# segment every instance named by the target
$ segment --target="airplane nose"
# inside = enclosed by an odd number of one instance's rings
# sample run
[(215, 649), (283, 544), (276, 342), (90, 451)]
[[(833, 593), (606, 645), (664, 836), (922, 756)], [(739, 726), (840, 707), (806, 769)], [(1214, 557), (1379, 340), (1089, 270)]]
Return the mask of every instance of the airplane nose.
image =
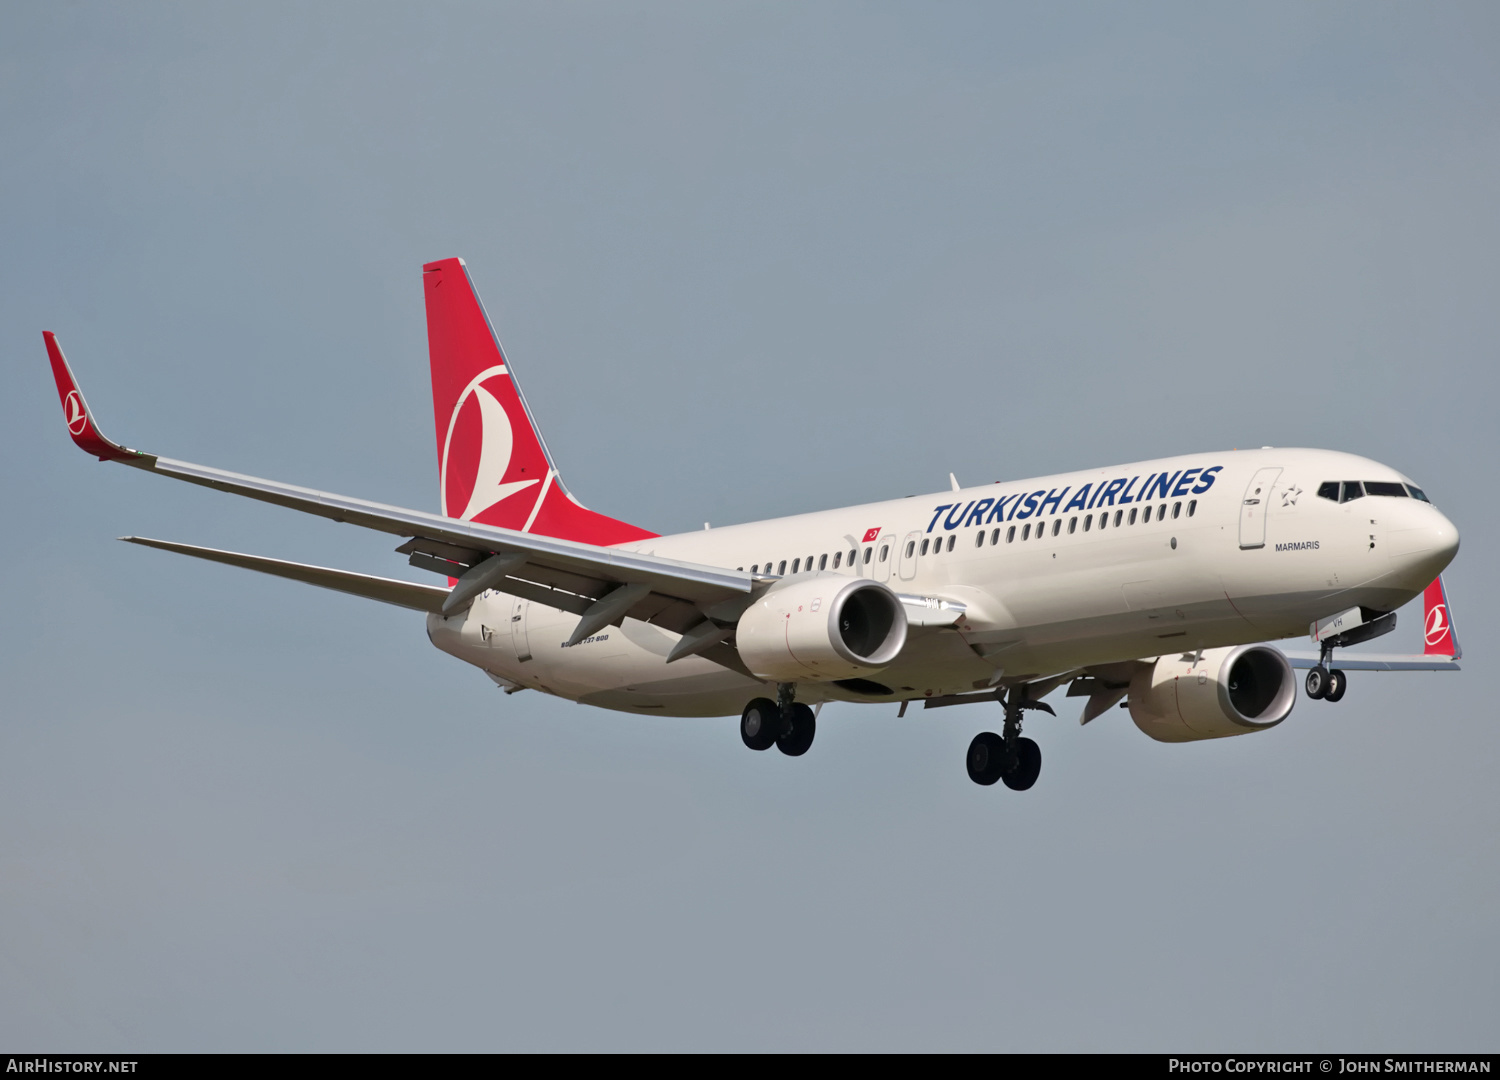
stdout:
[(1456, 555), (1460, 545), (1460, 540), (1458, 531), (1451, 521), (1441, 514), (1437, 513), (1439, 523), (1436, 529), (1436, 539), (1435, 554), (1442, 557), (1445, 567)]
[(1456, 555), (1460, 544), (1458, 530), (1448, 518), (1433, 507), (1425, 506), (1419, 510), (1420, 519), (1403, 522), (1404, 527), (1393, 530), (1388, 537), (1390, 557), (1403, 579), (1410, 579), (1413, 588), (1423, 587), (1446, 568)]

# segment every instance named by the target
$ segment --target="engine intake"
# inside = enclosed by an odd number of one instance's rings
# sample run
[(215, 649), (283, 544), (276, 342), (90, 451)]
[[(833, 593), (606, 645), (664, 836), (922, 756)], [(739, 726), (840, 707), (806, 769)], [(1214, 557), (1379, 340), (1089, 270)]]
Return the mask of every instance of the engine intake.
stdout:
[(902, 603), (888, 587), (876, 582), (831, 573), (776, 583), (739, 618), (735, 639), (741, 658), (757, 677), (775, 681), (836, 680), (870, 673), (888, 665), (900, 653), (906, 641), (907, 621)]
[(1200, 656), (1159, 657), (1151, 667), (1138, 671), (1130, 683), (1129, 708), (1137, 728), (1158, 741), (1179, 742), (1240, 735), (1273, 727), (1289, 715), (1297, 699), (1296, 680), (1287, 659), (1277, 650), (1261, 644), (1205, 650)]

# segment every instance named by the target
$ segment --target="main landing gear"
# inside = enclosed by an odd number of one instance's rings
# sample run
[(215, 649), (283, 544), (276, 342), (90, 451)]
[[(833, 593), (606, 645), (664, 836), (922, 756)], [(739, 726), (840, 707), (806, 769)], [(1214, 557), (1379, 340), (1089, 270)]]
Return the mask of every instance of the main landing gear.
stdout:
[(816, 722), (813, 710), (808, 706), (794, 701), (795, 684), (778, 684), (778, 702), (765, 698), (757, 698), (748, 703), (742, 715), (741, 724), (742, 741), (751, 750), (764, 751), (774, 744), (786, 755), (795, 757), (805, 754), (812, 744), (816, 731)]
[(1000, 781), (1013, 790), (1027, 790), (1037, 781), (1041, 766), (1041, 750), (1036, 742), (1020, 735), (1023, 712), (1029, 709), (1055, 714), (1048, 705), (1027, 699), (1025, 685), (1012, 688), (1004, 701), (1005, 715), (1002, 735), (984, 731), (975, 737), (969, 747), (966, 762), (969, 778), (978, 784), (988, 786)]

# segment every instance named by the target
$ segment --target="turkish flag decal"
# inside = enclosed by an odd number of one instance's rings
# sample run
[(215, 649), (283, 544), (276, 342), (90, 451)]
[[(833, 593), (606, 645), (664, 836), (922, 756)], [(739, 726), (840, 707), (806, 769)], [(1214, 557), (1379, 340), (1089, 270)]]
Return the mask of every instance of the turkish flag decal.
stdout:
[(867, 543), (873, 542), (878, 538), (880, 531), (879, 527), (868, 529), (864, 536), (862, 542)]

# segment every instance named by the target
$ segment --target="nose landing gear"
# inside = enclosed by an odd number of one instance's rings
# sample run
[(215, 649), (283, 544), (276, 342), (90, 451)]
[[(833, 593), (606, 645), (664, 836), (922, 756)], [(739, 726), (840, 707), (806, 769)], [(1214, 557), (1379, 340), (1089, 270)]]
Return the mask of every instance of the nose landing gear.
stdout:
[(1341, 699), (1347, 686), (1347, 678), (1344, 672), (1338, 669), (1329, 669), (1321, 663), (1309, 670), (1305, 680), (1305, 690), (1310, 698), (1336, 702)]
[(1044, 703), (1027, 700), (1025, 686), (1014, 687), (1004, 700), (1005, 717), (1002, 735), (983, 731), (971, 742), (966, 759), (967, 775), (977, 784), (988, 786), (1000, 781), (1013, 790), (1027, 790), (1037, 781), (1041, 766), (1041, 750), (1036, 742), (1020, 735), (1023, 714), (1026, 709), (1040, 710), (1055, 715), (1052, 709)]
[[(1346, 643), (1349, 634), (1325, 640), (1321, 643), (1319, 664), (1308, 671), (1304, 684), (1308, 698), (1337, 702), (1343, 697), (1347, 686), (1347, 677), (1342, 670), (1328, 668), (1336, 645)], [(1367, 625), (1372, 626), (1385, 622), (1388, 628), (1379, 632), (1385, 632), (1394, 627), (1394, 613)]]

